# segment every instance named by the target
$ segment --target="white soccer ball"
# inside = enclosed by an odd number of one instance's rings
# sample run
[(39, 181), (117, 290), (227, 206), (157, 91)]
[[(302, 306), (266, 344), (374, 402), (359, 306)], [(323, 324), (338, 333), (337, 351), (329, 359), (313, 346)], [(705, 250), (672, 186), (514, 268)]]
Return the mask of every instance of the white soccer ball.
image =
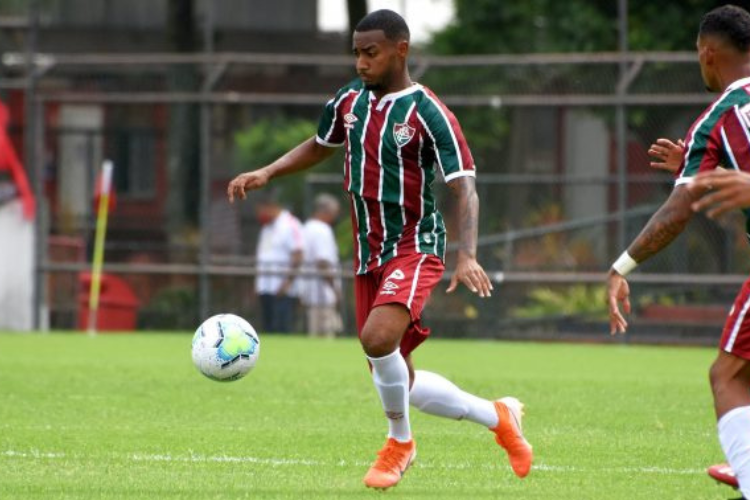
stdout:
[(219, 314), (206, 319), (195, 332), (192, 343), (192, 358), (195, 365), (201, 373), (212, 380), (221, 381), (231, 381), (240, 379), (252, 370), (257, 362), (260, 350), (260, 339), (254, 328), (245, 319), (233, 314)]

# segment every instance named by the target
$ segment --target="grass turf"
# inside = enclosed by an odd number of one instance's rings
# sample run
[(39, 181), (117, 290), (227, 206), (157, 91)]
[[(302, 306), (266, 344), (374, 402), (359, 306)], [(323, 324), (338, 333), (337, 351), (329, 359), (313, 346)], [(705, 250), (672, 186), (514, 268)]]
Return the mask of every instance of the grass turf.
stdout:
[[(263, 336), (259, 365), (246, 379), (222, 385), (199, 375), (190, 362), (190, 335), (139, 334), (90, 337), (78, 334), (24, 335), (0, 334), (0, 498), (156, 498), (369, 499), (379, 494), (364, 488), (360, 480), (384, 439), (386, 425), (357, 342), (351, 339), (330, 341), (293, 337)], [(721, 460), (706, 375), (715, 350), (691, 348), (452, 341), (432, 339), (415, 352), (416, 367), (439, 372), (467, 390), (490, 399), (514, 394), (527, 404), (526, 435), (535, 447), (535, 467), (525, 480), (516, 479), (490, 432), (472, 423), (450, 421), (412, 411), (412, 420), (420, 457), (399, 486), (386, 493), (390, 498), (417, 499), (723, 499), (739, 496), (726, 487), (715, 485), (704, 473), (705, 466)]]

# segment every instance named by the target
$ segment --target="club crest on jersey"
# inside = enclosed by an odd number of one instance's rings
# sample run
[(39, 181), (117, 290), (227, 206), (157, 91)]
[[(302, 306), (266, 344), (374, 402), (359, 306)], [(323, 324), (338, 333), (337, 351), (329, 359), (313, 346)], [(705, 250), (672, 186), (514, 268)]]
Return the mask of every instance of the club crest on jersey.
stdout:
[(398, 147), (402, 147), (408, 143), (414, 136), (416, 129), (410, 126), (406, 123), (395, 123), (393, 129), (393, 134), (395, 142)]
[(344, 120), (345, 122), (344, 127), (350, 129), (354, 128), (354, 125), (358, 120), (357, 116), (352, 113), (348, 113), (344, 116)]

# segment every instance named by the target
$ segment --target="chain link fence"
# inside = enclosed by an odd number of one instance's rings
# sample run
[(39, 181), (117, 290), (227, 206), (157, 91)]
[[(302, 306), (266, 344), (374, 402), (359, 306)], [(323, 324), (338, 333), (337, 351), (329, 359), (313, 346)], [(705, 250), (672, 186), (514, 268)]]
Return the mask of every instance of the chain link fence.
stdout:
[[(96, 173), (104, 158), (113, 159), (118, 202), (109, 222), (105, 271), (125, 280), (138, 298), (137, 321), (141, 329), (190, 329), (211, 313), (231, 310), (252, 320), (260, 314), (253, 288), (255, 247), (260, 228), (253, 215), (253, 199), (231, 206), (226, 199), (226, 183), (239, 172), (261, 166), (315, 132), (317, 116), (334, 91), (354, 77), (352, 58), (333, 56), (223, 53), (211, 54), (34, 55), (29, 120), (24, 132), (35, 147), (29, 155), (43, 215), (38, 232), (38, 311), (48, 307), (51, 328), (76, 328), (83, 299), (77, 274), (86, 270), (94, 220), (92, 201)], [(705, 93), (693, 53), (583, 54), (413, 58), (411, 77), (436, 91), (458, 117), (474, 153), (481, 209), (479, 259), (496, 284), (492, 299), (481, 300), (464, 291), (449, 296), (439, 286), (426, 310), (427, 322), (443, 335), (493, 337), (576, 337), (607, 332), (602, 274), (672, 190), (671, 175), (649, 169), (647, 147), (658, 137), (680, 138), (713, 96)], [(746, 238), (736, 215), (716, 223), (697, 215), (684, 235), (633, 275), (635, 339), (714, 338), (738, 286), (749, 269)], [(307, 173), (278, 181), (285, 204), (302, 220), (309, 216), (312, 198), (321, 191), (336, 194), (347, 208), (341, 185), (342, 155)], [(346, 213), (336, 228), (343, 264), (345, 331), (354, 334), (349, 217)], [(3, 74), (21, 79), (31, 63), (24, 54), (4, 54)], [(437, 191), (450, 235), (457, 232), (449, 190), (440, 184)], [(456, 257), (449, 247), (448, 270)]]

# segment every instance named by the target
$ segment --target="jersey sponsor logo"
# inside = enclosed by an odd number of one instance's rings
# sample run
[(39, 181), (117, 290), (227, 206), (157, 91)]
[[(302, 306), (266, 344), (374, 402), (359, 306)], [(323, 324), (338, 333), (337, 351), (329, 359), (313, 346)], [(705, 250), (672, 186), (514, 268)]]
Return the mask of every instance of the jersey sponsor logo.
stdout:
[(386, 277), (385, 281), (387, 282), (391, 280), (391, 279), (398, 280), (402, 280), (406, 277), (405, 276), (402, 270), (398, 269), (395, 269), (391, 274)]
[(350, 129), (354, 128), (355, 124), (358, 120), (357, 116), (352, 113), (347, 113), (344, 117), (345, 124), (344, 125), (345, 128)]
[(393, 129), (393, 134), (396, 144), (399, 148), (404, 146), (415, 136), (416, 129), (410, 126), (406, 123), (395, 123)]

